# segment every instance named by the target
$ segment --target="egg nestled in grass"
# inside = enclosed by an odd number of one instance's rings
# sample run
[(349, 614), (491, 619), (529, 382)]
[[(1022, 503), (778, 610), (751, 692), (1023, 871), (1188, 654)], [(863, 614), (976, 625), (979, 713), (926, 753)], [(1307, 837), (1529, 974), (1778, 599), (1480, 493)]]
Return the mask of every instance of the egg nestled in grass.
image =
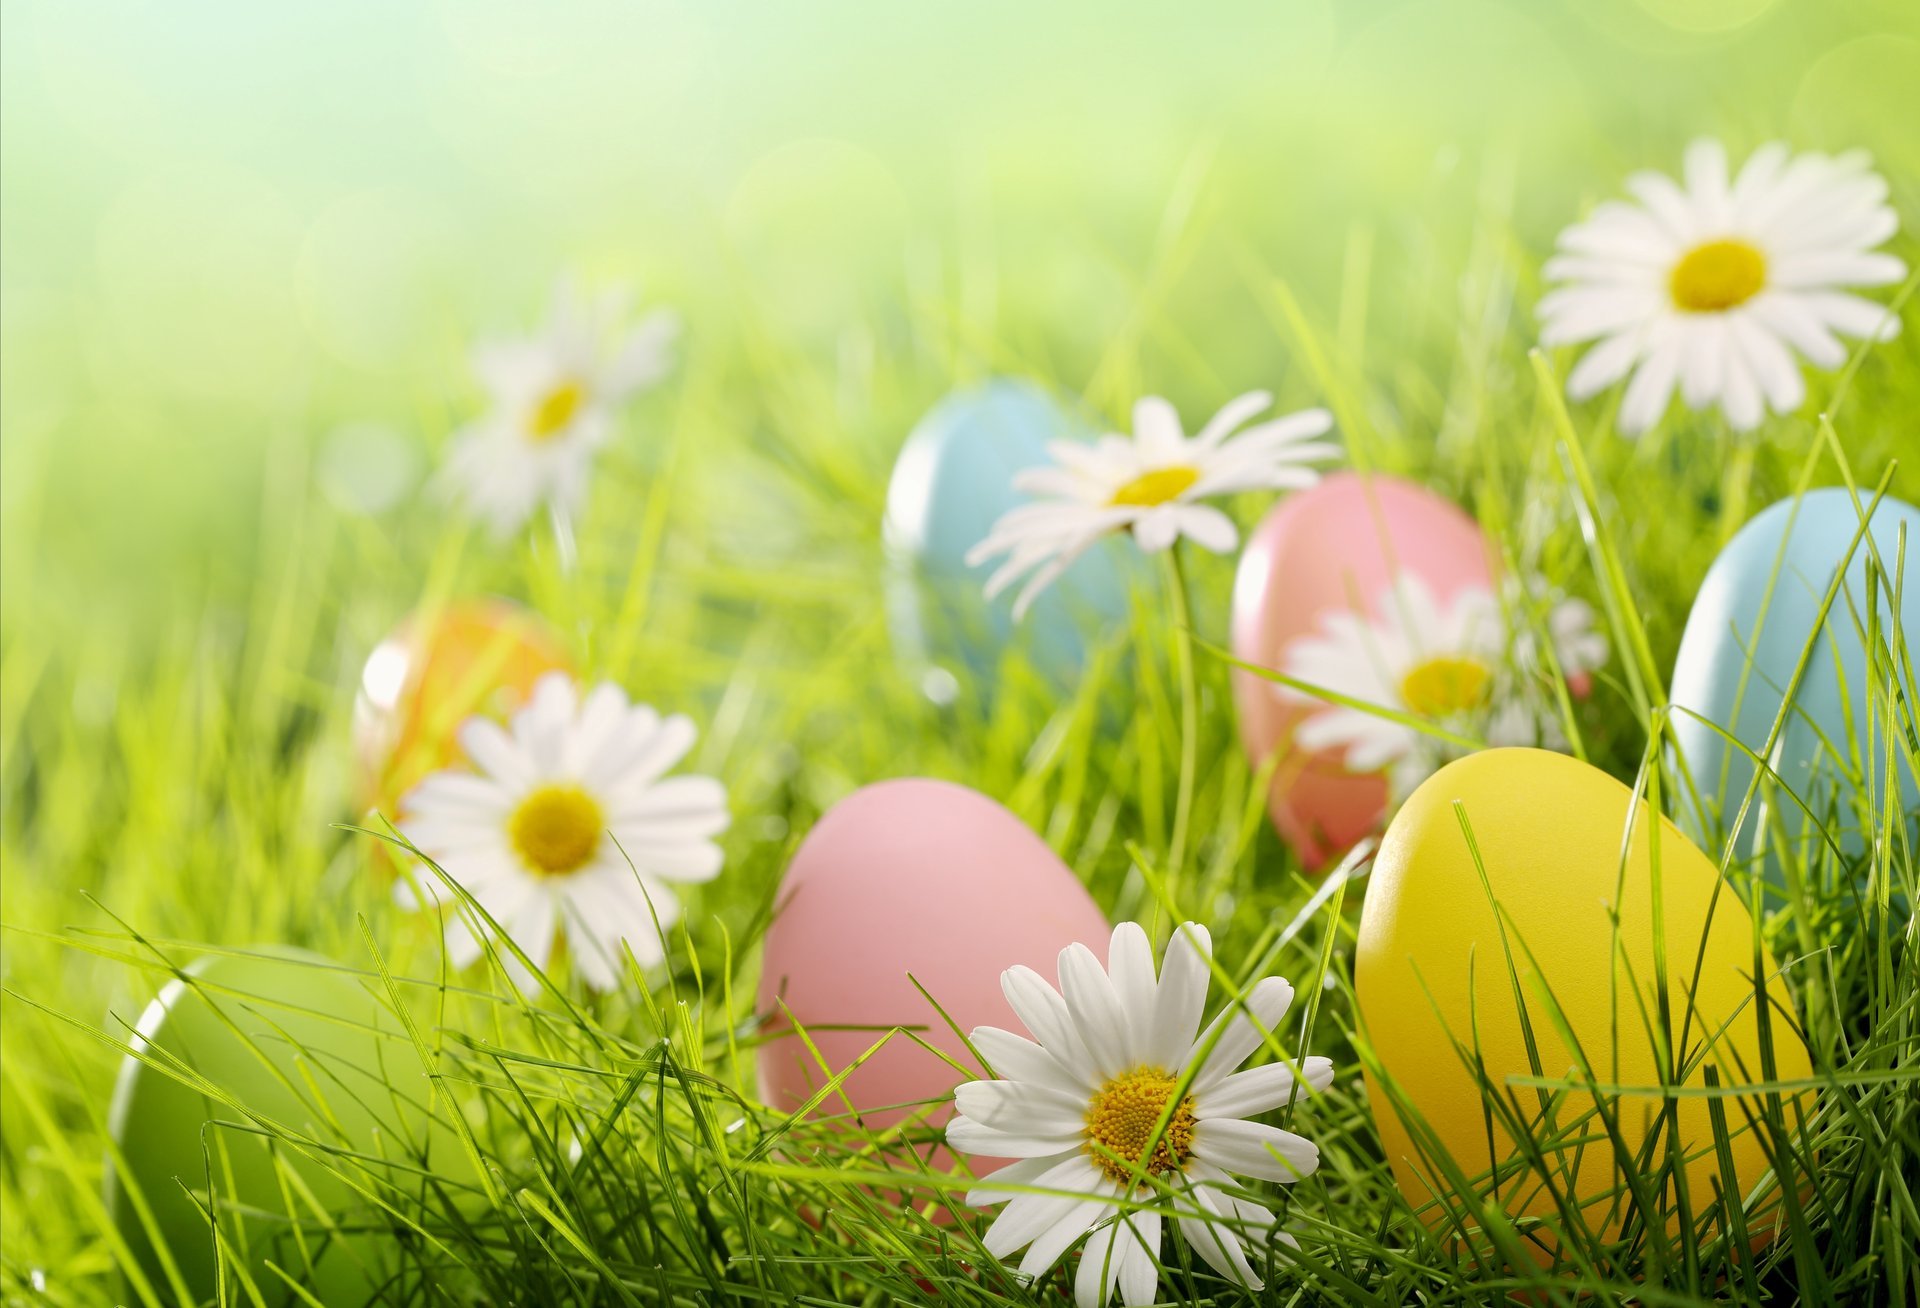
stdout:
[(956, 694), (962, 676), (989, 691), (1009, 650), (1022, 654), (1047, 675), (1060, 680), (1077, 673), (1090, 643), (1127, 613), (1127, 585), (1113, 550), (1105, 543), (1087, 552), (1015, 623), (1010, 593), (988, 602), (982, 592), (992, 565), (968, 567), (965, 555), (987, 537), (1001, 515), (1029, 501), (1012, 483), (1018, 471), (1049, 465), (1048, 442), (1087, 439), (1091, 426), (1054, 396), (1034, 384), (1002, 379), (955, 392), (938, 403), (913, 429), (897, 458), (888, 489), (885, 530), (890, 559), (887, 604), (894, 640), (909, 671), (936, 693)]
[(1437, 1232), (1483, 1231), (1486, 1210), (1540, 1226), (1522, 1244), (1544, 1262), (1572, 1217), (1608, 1239), (1629, 1227), (1668, 1233), (1679, 1223), (1677, 1176), (1684, 1175), (1689, 1219), (1698, 1223), (1724, 1194), (1750, 1240), (1776, 1235), (1781, 1214), (1778, 1192), (1764, 1187), (1772, 1131), (1791, 1132), (1811, 1108), (1810, 1095), (1708, 1092), (1811, 1076), (1789, 990), (1742, 903), (1711, 862), (1668, 820), (1649, 821), (1648, 805), (1612, 777), (1581, 761), (1538, 749), (1497, 749), (1452, 762), (1416, 789), (1388, 827), (1373, 867), (1356, 950), (1355, 979), (1362, 1036), (1379, 1066), (1366, 1077), (1373, 1116), (1403, 1197)]
[[(271, 954), (202, 956), (166, 985), (140, 1017), (116, 1083), (107, 1121), (114, 1152), (105, 1171), (104, 1202), (136, 1264), (163, 1301), (173, 1301), (168, 1261), (194, 1303), (214, 1301), (218, 1283), (210, 1209), (224, 1243), (270, 1306), (323, 1302), (333, 1308), (378, 1302), (394, 1270), (394, 1246), (381, 1211), (346, 1178), (369, 1184), (363, 1162), (333, 1160), (338, 1155), (396, 1159), (395, 1181), (420, 1163), (406, 1154), (426, 1140), (417, 1057), (368, 989), (323, 958), (291, 949)], [(228, 1271), (229, 1302), (252, 1302)], [(411, 1067), (416, 1086), (411, 1095), (394, 1089)], [(303, 1146), (275, 1137), (273, 1130), (300, 1137)]]
[(1051, 976), (1061, 950), (1076, 941), (1101, 950), (1112, 929), (1072, 871), (1010, 811), (975, 790), (938, 780), (900, 779), (867, 786), (833, 806), (801, 844), (782, 882), (765, 945), (757, 1008), (771, 1028), (757, 1056), (762, 1098), (778, 1110), (802, 1109), (838, 1073), (854, 1068), (816, 1111), (850, 1116), (862, 1131), (878, 1132), (912, 1119), (939, 1127), (951, 1114), (950, 1092), (960, 1082), (984, 1075), (960, 1036), (983, 1024), (1023, 1031), (1001, 991), (1001, 972), (1022, 963)]
[[(1315, 632), (1330, 613), (1372, 611), (1404, 572), (1418, 577), (1442, 604), (1469, 588), (1492, 590), (1496, 555), (1476, 522), (1458, 507), (1417, 485), (1392, 477), (1340, 472), (1274, 506), (1249, 538), (1241, 556), (1233, 594), (1231, 648), (1238, 659), (1264, 668), (1282, 669), (1290, 646)], [(1384, 773), (1354, 773), (1341, 750), (1306, 751), (1292, 739), (1301, 722), (1329, 710), (1328, 704), (1287, 695), (1277, 684), (1235, 668), (1233, 689), (1243, 743), (1256, 769), (1278, 752), (1268, 809), (1275, 827), (1311, 870), (1324, 867), (1381, 824), (1389, 804), (1389, 787)]]
[[(1903, 690), (1910, 660), (1920, 660), (1920, 508), (1886, 497), (1862, 523), (1867, 502), (1843, 488), (1826, 488), (1772, 505), (1735, 534), (1708, 570), (1689, 615), (1671, 678), (1673, 762), (1685, 779), (1677, 808), (1690, 835), (1717, 853), (1729, 837), (1735, 844), (1732, 868), (1757, 872), (1776, 893), (1824, 866), (1859, 864), (1870, 839), (1895, 814), (1907, 827), (1907, 841), (1920, 840), (1920, 797), (1910, 744), (1915, 713)], [(1764, 758), (1770, 770), (1737, 832), (1734, 827), (1755, 775), (1754, 757)], [(1779, 736), (1768, 746), (1784, 702), (1788, 705)]]

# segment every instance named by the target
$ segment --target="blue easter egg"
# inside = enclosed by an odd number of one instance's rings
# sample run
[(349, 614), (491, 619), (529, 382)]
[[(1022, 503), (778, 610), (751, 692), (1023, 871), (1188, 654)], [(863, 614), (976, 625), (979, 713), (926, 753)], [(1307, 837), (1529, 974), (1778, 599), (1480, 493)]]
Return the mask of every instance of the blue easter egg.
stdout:
[[(1019, 653), (1049, 677), (1066, 678), (1081, 666), (1090, 643), (1125, 617), (1129, 592), (1123, 566), (1108, 542), (1088, 552), (1040, 595), (1017, 625), (1011, 615), (1016, 586), (987, 602), (982, 590), (998, 561), (968, 567), (965, 557), (1003, 514), (1029, 500), (1012, 485), (1016, 472), (1049, 464), (1048, 442), (1091, 437), (1092, 426), (1040, 387), (1020, 381), (997, 380), (947, 395), (914, 427), (899, 455), (889, 484), (885, 529), (891, 564), (886, 598), (896, 647), (913, 672), (965, 673), (982, 692), (991, 689), (1007, 653)], [(959, 683), (941, 678), (925, 684), (954, 690)]]
[[(1877, 614), (1881, 645), (1891, 649), (1896, 626), (1912, 651), (1920, 647), (1920, 509), (1883, 497), (1859, 546), (1847, 555), (1862, 520), (1849, 491), (1830, 487), (1777, 503), (1754, 518), (1727, 544), (1706, 575), (1686, 625), (1672, 676), (1671, 702), (1707, 720), (1676, 711), (1673, 734), (1684, 775), (1678, 809), (1688, 833), (1710, 851), (1733, 839), (1735, 875), (1746, 869), (1764, 876), (1776, 897), (1797, 877), (1824, 865), (1824, 836), (1834, 836), (1847, 859), (1858, 859), (1894, 784), (1907, 819), (1920, 830), (1920, 790), (1909, 767), (1897, 760), (1889, 777), (1883, 720), (1868, 733), (1868, 614)], [(1824, 596), (1843, 562), (1847, 570), (1793, 697), (1788, 720), (1770, 757), (1765, 744), (1803, 652), (1813, 638)], [(1721, 730), (1763, 758), (1815, 817), (1767, 784), (1737, 832), (1731, 829), (1756, 769), (1747, 755), (1729, 744)], [(1869, 589), (1869, 537), (1887, 573), (1904, 570), (1901, 611), (1893, 613), (1891, 578)], [(1899, 536), (1904, 524), (1908, 542), (1903, 564)]]

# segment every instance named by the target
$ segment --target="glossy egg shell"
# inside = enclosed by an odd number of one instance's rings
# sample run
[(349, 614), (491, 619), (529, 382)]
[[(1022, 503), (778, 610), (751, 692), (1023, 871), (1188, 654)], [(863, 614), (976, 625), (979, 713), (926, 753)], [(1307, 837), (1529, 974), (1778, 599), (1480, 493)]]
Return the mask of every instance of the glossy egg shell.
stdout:
[(982, 591), (997, 562), (969, 567), (964, 560), (1004, 513), (1031, 500), (1012, 486), (1016, 472), (1050, 464), (1049, 441), (1088, 439), (1092, 426), (1048, 392), (1033, 384), (1001, 379), (958, 391), (943, 399), (916, 424), (899, 454), (889, 483), (885, 524), (890, 564), (886, 601), (896, 647), (915, 676), (934, 666), (967, 674), (984, 687), (990, 684), (1009, 648), (1025, 654), (1050, 676), (1065, 677), (1078, 670), (1090, 638), (1126, 616), (1127, 583), (1110, 543), (1090, 550), (1038, 598), (1017, 625), (1012, 618), (1013, 590), (987, 601)]
[[(192, 1088), (132, 1055), (122, 1059), (107, 1123), (124, 1169), (109, 1159), (104, 1182), (104, 1203), (143, 1272), (164, 1298), (169, 1297), (161, 1259), (146, 1234), (130, 1191), (143, 1196), (195, 1302), (212, 1301), (217, 1287), (209, 1227), (186, 1190), (207, 1196), (210, 1161), (225, 1232), (244, 1226), (250, 1273), (271, 1305), (302, 1303), (267, 1263), (276, 1263), (324, 1304), (342, 1306), (374, 1302), (393, 1265), (391, 1246), (370, 1232), (328, 1239), (311, 1210), (296, 1202), (311, 1265), (290, 1225), (273, 1154), (299, 1174), (321, 1208), (344, 1226), (379, 1224), (366, 1201), (324, 1166), (286, 1145), (270, 1151), (263, 1136), (240, 1127), (212, 1127), (208, 1122), (247, 1123), (242, 1109)], [(314, 954), (278, 949), (275, 957), (203, 956), (183, 969), (205, 992), (172, 979), (141, 1015), (131, 1044), (171, 1067), (170, 1055), (254, 1113), (320, 1142), (366, 1154), (393, 1151), (394, 1123), (406, 1114), (405, 1133), (416, 1139), (422, 1119), (395, 1101), (379, 1070), (417, 1068), (417, 1057), (367, 990)], [(261, 1216), (235, 1217), (241, 1208), (260, 1209)]]
[(555, 633), (536, 615), (504, 600), (461, 601), (413, 614), (375, 648), (366, 661), (355, 705), (354, 730), (363, 805), (392, 818), (403, 795), (430, 773), (459, 763), (458, 729), (468, 718), (479, 714), (504, 719), (525, 702), (537, 680), (552, 670), (571, 671), (571, 662)]
[[(1870, 718), (1865, 630), (1870, 606), (1877, 610), (1881, 628), (1902, 627), (1909, 650), (1920, 652), (1920, 509), (1885, 497), (1873, 513), (1868, 534), (1887, 570), (1904, 572), (1901, 612), (1894, 614), (1889, 581), (1870, 591), (1868, 540), (1848, 554), (1862, 518), (1848, 490), (1830, 487), (1772, 505), (1739, 531), (1717, 557), (1700, 586), (1676, 658), (1669, 699), (1688, 710), (1672, 717), (1677, 754), (1693, 780), (1695, 792), (1683, 791), (1680, 807), (1688, 832), (1717, 854), (1753, 777), (1754, 765), (1714, 728), (1720, 728), (1762, 757), (1784, 693), (1814, 632), (1826, 590), (1845, 560), (1845, 580), (1814, 646), (1773, 760), (1774, 771), (1817, 813), (1837, 812), (1842, 849), (1851, 856), (1865, 848), (1854, 786), (1846, 774), (1871, 776), (1872, 807), (1877, 812), (1890, 782), (1879, 731), (1869, 745), (1865, 733)], [(1818, 827), (1792, 801), (1775, 796), (1774, 804), (1800, 866), (1817, 851)], [(1900, 806), (1920, 832), (1920, 789), (1910, 768), (1896, 761)], [(1754, 867), (1754, 838), (1760, 831), (1757, 809), (1736, 839), (1736, 867)], [(1769, 847), (1762, 872), (1776, 888), (1785, 882), (1779, 854)], [(1908, 535), (1904, 567), (1898, 550), (1902, 526)]]
[[(940, 780), (900, 779), (867, 786), (832, 807), (798, 849), (781, 885), (774, 919), (766, 934), (758, 1008), (780, 1030), (757, 1054), (763, 1101), (780, 1110), (798, 1109), (832, 1072), (848, 1067), (892, 1026), (918, 1027), (921, 1038), (969, 1068), (978, 1068), (957, 1034), (912, 983), (916, 978), (963, 1033), (983, 1024), (1024, 1032), (1000, 990), (1001, 972), (1019, 963), (1052, 977), (1062, 948), (1079, 941), (1102, 955), (1111, 929), (1077, 878), (1044, 842), (1001, 805), (975, 791)], [(842, 1091), (869, 1129), (893, 1125), (916, 1110), (906, 1106), (946, 1097), (965, 1076), (910, 1040), (898, 1036), (844, 1081)], [(824, 1071), (785, 1023), (781, 1005), (806, 1029), (828, 1065)], [(952, 1115), (949, 1102), (925, 1119), (938, 1125)], [(838, 1097), (821, 1110), (846, 1112)], [(828, 1030), (850, 1024), (869, 1029)]]
[[(1416, 485), (1393, 477), (1340, 472), (1274, 506), (1250, 536), (1240, 560), (1233, 593), (1231, 650), (1242, 661), (1283, 671), (1289, 644), (1318, 630), (1325, 615), (1342, 609), (1377, 613), (1381, 597), (1402, 570), (1419, 575), (1443, 602), (1465, 588), (1492, 586), (1496, 565), (1492, 549), (1475, 521), (1456, 506)], [(1236, 668), (1232, 680), (1242, 742), (1256, 767), (1281, 750), (1268, 808), (1277, 829), (1311, 870), (1323, 867), (1378, 827), (1384, 816), (1389, 792), (1384, 775), (1350, 773), (1338, 751), (1298, 751), (1290, 744), (1297, 725), (1326, 706), (1283, 696), (1279, 686)]]
[[(1491, 1149), (1482, 1091), (1452, 1043), (1476, 1044), (1496, 1087), (1532, 1072), (1506, 961), (1510, 949), (1544, 1077), (1569, 1077), (1577, 1062), (1550, 1015), (1549, 991), (1600, 1082), (1626, 1087), (1657, 1086), (1655, 1047), (1639, 1014), (1656, 1014), (1652, 831), (1645, 803), (1638, 805), (1624, 869), (1620, 855), (1632, 796), (1627, 787), (1597, 769), (1564, 755), (1533, 749), (1496, 749), (1452, 762), (1418, 788), (1389, 825), (1374, 865), (1360, 928), (1354, 973), (1363, 1037), (1436, 1143), (1482, 1188), (1491, 1165), (1512, 1159), (1512, 1137), (1495, 1122)], [(1751, 917), (1708, 859), (1663, 817), (1659, 824), (1659, 899), (1665, 922), (1663, 958), (1678, 1032), (1697, 956), (1701, 965), (1684, 1049), (1697, 1053), (1707, 1031), (1719, 1036), (1705, 1060), (1730, 1087), (1764, 1079), (1753, 975), (1763, 969), (1777, 1079), (1808, 1077), (1809, 1056), (1795, 1033), (1792, 1000), (1771, 956), (1756, 958)], [(1368, 1074), (1372, 1113), (1404, 1197), (1437, 1229), (1446, 1219), (1432, 1197), (1445, 1187), (1380, 1082)], [(1574, 1169), (1573, 1143), (1553, 1155), (1559, 1187), (1576, 1197), (1595, 1230), (1617, 1231), (1622, 1217), (1610, 1204), (1622, 1181), (1611, 1146), (1589, 1139)], [(1706, 1098), (1678, 1099), (1679, 1136), (1697, 1157), (1685, 1167), (1696, 1214), (1709, 1202), (1719, 1177)], [(1739, 1188), (1749, 1192), (1769, 1166), (1761, 1142), (1744, 1124), (1761, 1100), (1723, 1099)], [(1538, 1174), (1528, 1171), (1501, 1183), (1502, 1205), (1509, 1214), (1560, 1220)], [(1656, 1094), (1626, 1094), (1610, 1102), (1627, 1149), (1637, 1149), (1662, 1106)], [(1594, 1098), (1574, 1089), (1561, 1101), (1561, 1127), (1593, 1109)], [(1755, 1234), (1772, 1234), (1776, 1210), (1749, 1218)], [(1470, 826), (1485, 875), (1484, 887), (1455, 806)], [(1804, 1100), (1782, 1106), (1789, 1123), (1811, 1106)], [(1517, 1089), (1518, 1103), (1537, 1105), (1536, 1090)], [(1696, 1065), (1686, 1084), (1703, 1085), (1704, 1072)], [(1620, 914), (1617, 939), (1609, 908)]]

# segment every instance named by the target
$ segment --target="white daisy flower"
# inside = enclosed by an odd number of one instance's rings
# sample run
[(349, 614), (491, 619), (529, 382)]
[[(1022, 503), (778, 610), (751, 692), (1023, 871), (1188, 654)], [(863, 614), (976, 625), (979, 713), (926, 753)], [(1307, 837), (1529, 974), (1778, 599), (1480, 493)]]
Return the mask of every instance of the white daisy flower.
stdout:
[(1588, 679), (1607, 662), (1610, 652), (1608, 639), (1595, 628), (1595, 615), (1591, 605), (1577, 598), (1564, 598), (1553, 605), (1548, 614), (1548, 629), (1562, 673), (1569, 680)]
[(1151, 1304), (1156, 1299), (1163, 1213), (1169, 1209), (1183, 1238), (1218, 1273), (1253, 1290), (1262, 1286), (1253, 1265), (1271, 1241), (1293, 1246), (1268, 1209), (1246, 1198), (1236, 1175), (1289, 1184), (1315, 1171), (1318, 1148), (1297, 1134), (1249, 1120), (1332, 1083), (1331, 1062), (1319, 1057), (1236, 1070), (1274, 1031), (1294, 996), (1287, 981), (1269, 977), (1199, 1030), (1210, 978), (1208, 932), (1189, 922), (1174, 934), (1157, 977), (1150, 939), (1138, 924), (1123, 923), (1114, 930), (1105, 969), (1088, 947), (1075, 943), (1060, 954), (1058, 991), (1030, 968), (1015, 967), (1002, 974), (1003, 992), (1033, 1039), (992, 1027), (976, 1028), (970, 1039), (1000, 1078), (960, 1085), (945, 1139), (957, 1152), (1018, 1160), (983, 1179), (967, 1198), (973, 1205), (1007, 1204), (985, 1233), (984, 1246), (997, 1258), (1027, 1249), (1018, 1270), (1028, 1278), (1043, 1275), (1086, 1235), (1074, 1287), (1077, 1308), (1098, 1308), (1118, 1292), (1127, 1305)]
[(1245, 491), (1303, 489), (1316, 483), (1320, 474), (1308, 464), (1337, 454), (1336, 444), (1310, 439), (1331, 430), (1332, 418), (1323, 408), (1303, 411), (1237, 430), (1273, 402), (1268, 392), (1251, 392), (1228, 403), (1191, 440), (1185, 436), (1178, 414), (1165, 398), (1145, 396), (1134, 405), (1134, 435), (1107, 434), (1094, 443), (1058, 441), (1047, 447), (1056, 464), (1017, 473), (1013, 485), (1044, 500), (1008, 511), (965, 559), (971, 568), (1001, 554), (1008, 556), (986, 583), (989, 600), (1023, 576), (1027, 579), (1013, 606), (1016, 618), (1087, 549), (1106, 533), (1130, 529), (1139, 548), (1150, 553), (1167, 549), (1182, 535), (1215, 552), (1230, 552), (1239, 542), (1233, 522), (1203, 499)]
[(1794, 350), (1827, 370), (1841, 366), (1847, 353), (1836, 334), (1885, 340), (1898, 326), (1883, 307), (1841, 289), (1897, 284), (1907, 273), (1899, 258), (1874, 250), (1898, 230), (1885, 179), (1871, 171), (1865, 153), (1791, 155), (1782, 143), (1762, 146), (1730, 182), (1727, 155), (1718, 141), (1700, 140), (1685, 153), (1685, 186), (1657, 172), (1640, 172), (1626, 182), (1638, 202), (1610, 201), (1559, 236), (1559, 254), (1544, 267), (1548, 279), (1565, 284), (1541, 300), (1542, 341), (1549, 346), (1597, 341), (1569, 376), (1568, 391), (1576, 399), (1590, 397), (1632, 372), (1620, 410), (1620, 428), (1628, 434), (1644, 431), (1663, 415), (1676, 384), (1690, 409), (1717, 403), (1734, 429), (1752, 429), (1768, 410), (1785, 414), (1800, 407), (1806, 391)]
[[(1595, 626), (1596, 613), (1587, 601), (1567, 596), (1537, 580), (1522, 582), (1510, 578), (1505, 585), (1510, 613), (1543, 612), (1543, 623), (1558, 669), (1576, 696), (1585, 696), (1591, 688), (1593, 674), (1606, 664), (1610, 655), (1609, 641)], [(1528, 679), (1546, 676), (1549, 670), (1540, 650), (1532, 623), (1522, 620), (1512, 637), (1512, 657), (1516, 671)]]
[[(1546, 617), (1547, 637), (1551, 644), (1559, 671), (1573, 696), (1583, 698), (1591, 692), (1594, 673), (1606, 664), (1610, 654), (1610, 645), (1605, 635), (1596, 629), (1594, 609), (1584, 601), (1576, 598), (1563, 598), (1549, 608)], [(1537, 678), (1547, 675), (1547, 670), (1536, 652), (1533, 633), (1525, 630), (1516, 633), (1514, 644), (1515, 667), (1522, 675)]]
[(443, 473), (443, 486), (502, 536), (514, 530), (544, 504), (567, 514), (580, 508), (595, 451), (611, 436), (619, 406), (638, 390), (658, 380), (667, 370), (678, 321), (669, 311), (655, 310), (629, 329), (622, 327), (624, 297), (616, 294), (585, 303), (566, 282), (557, 289), (546, 325), (532, 337), (485, 343), (475, 351), (474, 369), (492, 401), (489, 412), (457, 433)]
[[(625, 943), (643, 967), (662, 958), (660, 932), (678, 920), (679, 904), (667, 883), (708, 881), (720, 871), (723, 853), (713, 839), (729, 826), (726, 795), (719, 781), (701, 776), (664, 776), (691, 750), (697, 730), (684, 715), (664, 718), (651, 707), (631, 704), (618, 686), (601, 684), (579, 701), (573, 681), (557, 671), (543, 678), (507, 729), (484, 717), (471, 718), (461, 729), (460, 742), (477, 771), (450, 769), (430, 776), (401, 800), (400, 828), (418, 849), (469, 892), (539, 969), (547, 967), (556, 939), (564, 934), (579, 975), (595, 990), (618, 985)], [(482, 955), (482, 942), (464, 911), (449, 915), (446, 938), (451, 964), (464, 968)], [(505, 961), (523, 988), (532, 989), (533, 977), (508, 954)], [(450, 896), (431, 877), (419, 879), (435, 902)], [(396, 889), (404, 906), (418, 906), (408, 885)]]
[[(1338, 610), (1323, 617), (1319, 633), (1300, 639), (1288, 649), (1283, 672), (1297, 681), (1464, 731), (1476, 729), (1501, 743), (1531, 743), (1533, 713), (1517, 711), (1510, 696), (1502, 696), (1501, 673), (1508, 643), (1497, 596), (1484, 587), (1467, 587), (1442, 604), (1418, 576), (1404, 572), (1379, 600), (1373, 615)], [(1395, 795), (1406, 795), (1445, 760), (1442, 743), (1412, 727), (1356, 708), (1335, 704), (1299, 723), (1294, 739), (1306, 750), (1344, 750), (1347, 769), (1358, 774), (1388, 770)], [(1313, 697), (1291, 687), (1275, 687), (1283, 695), (1297, 699)]]

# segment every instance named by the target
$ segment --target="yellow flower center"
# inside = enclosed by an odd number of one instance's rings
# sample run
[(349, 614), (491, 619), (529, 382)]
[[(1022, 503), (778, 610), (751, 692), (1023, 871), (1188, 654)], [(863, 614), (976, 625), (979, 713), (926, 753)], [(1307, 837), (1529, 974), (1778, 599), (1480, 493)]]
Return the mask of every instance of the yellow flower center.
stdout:
[(566, 379), (552, 387), (534, 407), (528, 421), (528, 437), (536, 443), (543, 443), (556, 437), (572, 423), (585, 399), (585, 389), (578, 380)]
[(1406, 673), (1400, 684), (1400, 697), (1410, 710), (1422, 716), (1441, 718), (1479, 707), (1485, 700), (1491, 681), (1491, 669), (1479, 660), (1455, 656), (1439, 656), (1419, 663)]
[(513, 847), (530, 870), (540, 875), (559, 876), (574, 872), (590, 860), (598, 848), (605, 822), (600, 804), (581, 787), (571, 784), (550, 784), (532, 791), (522, 800), (509, 819), (508, 832)]
[(1736, 239), (1720, 239), (1701, 244), (1687, 252), (1672, 269), (1669, 287), (1673, 303), (1683, 311), (1699, 313), (1724, 311), (1744, 303), (1762, 290), (1766, 282), (1767, 262), (1762, 252), (1747, 242)]
[(1148, 471), (1128, 482), (1115, 491), (1110, 503), (1115, 506), (1150, 507), (1171, 501), (1191, 487), (1200, 478), (1198, 469), (1186, 466), (1174, 466)]
[[(1086, 1119), (1089, 1153), (1096, 1165), (1115, 1181), (1128, 1182), (1139, 1165), (1177, 1087), (1177, 1078), (1159, 1067), (1142, 1067), (1107, 1082), (1091, 1099)], [(1145, 1173), (1156, 1176), (1184, 1169), (1191, 1152), (1195, 1120), (1192, 1096), (1180, 1098), (1145, 1163)]]

